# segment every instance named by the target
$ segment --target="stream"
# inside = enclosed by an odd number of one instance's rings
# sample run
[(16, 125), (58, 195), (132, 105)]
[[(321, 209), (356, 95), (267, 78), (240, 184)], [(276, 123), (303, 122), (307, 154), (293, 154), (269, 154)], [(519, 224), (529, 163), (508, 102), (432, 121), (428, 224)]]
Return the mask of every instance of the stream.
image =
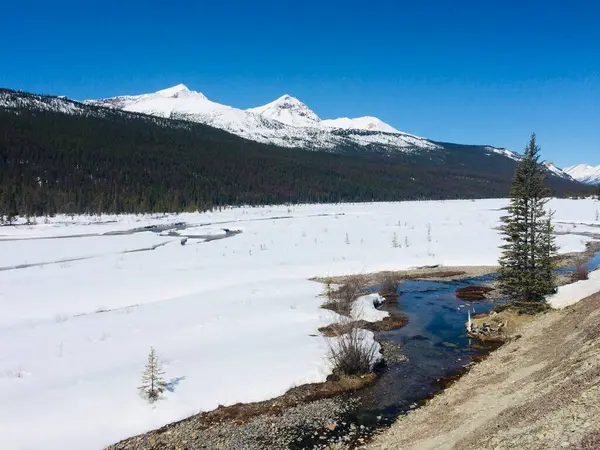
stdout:
[[(384, 348), (385, 366), (379, 370), (379, 377), (374, 383), (354, 395), (359, 397), (360, 401), (357, 408), (338, 422), (335, 430), (308, 436), (299, 442), (297, 448), (323, 448), (323, 435), (327, 436), (328, 441), (342, 440), (347, 444), (360, 444), (365, 441), (378, 429), (389, 426), (401, 415), (419, 406), (445, 388), (447, 384), (465, 373), (469, 367), (501, 344), (485, 343), (468, 337), (466, 331), (467, 311), (474, 315), (488, 312), (503, 300), (483, 300), (467, 302), (456, 297), (456, 288), (486, 284), (494, 280), (496, 273), (482, 276), (455, 281), (410, 280), (401, 282), (396, 290), (400, 294), (397, 301), (391, 300), (384, 302), (380, 309), (405, 314), (409, 320), (404, 327), (390, 331), (376, 333), (376, 339)], [(600, 266), (600, 252), (596, 252), (587, 262), (587, 269), (593, 270)], [(557, 269), (558, 274), (574, 272), (576, 268)], [(379, 292), (379, 286), (372, 286), (371, 292)]]

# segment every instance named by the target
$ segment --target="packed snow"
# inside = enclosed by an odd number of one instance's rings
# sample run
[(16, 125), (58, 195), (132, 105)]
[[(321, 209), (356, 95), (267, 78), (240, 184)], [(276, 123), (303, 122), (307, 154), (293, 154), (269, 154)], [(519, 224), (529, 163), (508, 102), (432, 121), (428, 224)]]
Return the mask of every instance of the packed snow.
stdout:
[(600, 269), (589, 273), (589, 279), (578, 281), (577, 282), (559, 287), (557, 293), (549, 296), (547, 300), (552, 307), (557, 309), (561, 309), (574, 304), (596, 293), (600, 292)]
[(352, 306), (351, 317), (356, 320), (364, 320), (368, 322), (378, 322), (389, 316), (388, 312), (377, 309), (375, 305), (380, 304), (384, 301), (384, 298), (375, 293), (359, 297)]
[[(327, 343), (316, 329), (335, 320), (333, 312), (320, 308), (324, 287), (310, 277), (402, 269), (426, 265), (494, 265), (499, 255), (500, 235), (496, 228), (507, 200), (483, 200), (231, 208), (216, 212), (137, 216), (59, 216), (35, 224), (0, 227), (0, 304), (2, 311), (0, 318), (0, 448), (8, 450), (45, 449), (98, 449), (117, 441), (206, 410), (238, 402), (251, 402), (276, 396), (299, 384), (324, 380), (328, 374)], [(161, 400), (150, 406), (136, 391), (151, 346), (156, 349), (170, 387)], [(600, 204), (591, 200), (553, 200), (549, 206), (556, 211), (557, 221), (598, 225), (594, 215)], [(589, 237), (573, 234), (558, 235), (561, 252), (582, 251)], [(373, 307), (373, 296), (363, 297), (354, 312), (369, 321), (384, 315)], [(213, 240), (189, 238), (184, 246), (179, 238), (185, 235), (214, 235), (223, 239)], [(149, 225), (159, 226), (152, 231), (139, 231)]]

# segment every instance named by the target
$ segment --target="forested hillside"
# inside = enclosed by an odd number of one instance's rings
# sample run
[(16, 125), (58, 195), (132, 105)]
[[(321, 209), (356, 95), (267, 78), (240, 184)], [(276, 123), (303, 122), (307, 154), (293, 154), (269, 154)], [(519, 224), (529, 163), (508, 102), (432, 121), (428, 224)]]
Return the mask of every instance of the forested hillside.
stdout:
[[(4, 90), (0, 92), (12, 101), (0, 104), (0, 216), (53, 214), (57, 213), (144, 212), (202, 210), (221, 205), (321, 202), (494, 197), (506, 195), (514, 165), (501, 155), (484, 155), (475, 148), (457, 146), (435, 154), (407, 155), (384, 155), (361, 153), (353, 149), (337, 154), (282, 148), (250, 141), (204, 125), (170, 120), (106, 109), (51, 97), (36, 96)], [(557, 194), (586, 189), (575, 183), (551, 176), (551, 184)], [(39, 107), (60, 102), (64, 107)]]

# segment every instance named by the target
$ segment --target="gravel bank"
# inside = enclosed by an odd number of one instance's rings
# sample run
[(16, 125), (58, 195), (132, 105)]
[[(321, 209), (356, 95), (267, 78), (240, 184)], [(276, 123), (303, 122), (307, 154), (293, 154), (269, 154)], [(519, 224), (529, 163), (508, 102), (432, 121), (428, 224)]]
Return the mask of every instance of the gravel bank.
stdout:
[(356, 405), (357, 400), (351, 397), (339, 397), (335, 398), (318, 400), (307, 404), (303, 404), (270, 414), (264, 414), (251, 418), (245, 424), (229, 421), (211, 425), (207, 429), (201, 420), (187, 420), (110, 446), (107, 450), (141, 450), (192, 449), (231, 450), (298, 449), (302, 448), (300, 441), (307, 436), (313, 436), (316, 441), (322, 441), (325, 449), (332, 432), (333, 424), (337, 424), (346, 412)]

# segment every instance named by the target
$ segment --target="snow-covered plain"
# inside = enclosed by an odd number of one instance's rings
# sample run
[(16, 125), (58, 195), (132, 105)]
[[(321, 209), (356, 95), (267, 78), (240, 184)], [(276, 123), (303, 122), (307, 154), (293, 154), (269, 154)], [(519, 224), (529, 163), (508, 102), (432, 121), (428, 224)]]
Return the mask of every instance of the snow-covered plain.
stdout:
[[(116, 441), (217, 406), (275, 397), (297, 384), (324, 380), (329, 370), (326, 358), (327, 345), (316, 329), (334, 320), (332, 312), (321, 309), (323, 287), (310, 277), (407, 268), (424, 265), (493, 265), (497, 261), (501, 239), (496, 228), (507, 200), (486, 200), (328, 205), (283, 206), (228, 209), (213, 213), (152, 216), (55, 217), (37, 224), (0, 228), (0, 371), (0, 449), (98, 449)], [(136, 392), (150, 346), (154, 346), (173, 389), (154, 405), (147, 404)], [(185, 221), (190, 227), (180, 234), (222, 234), (221, 227), (243, 232), (224, 239), (205, 242), (192, 239), (183, 247), (179, 238), (149, 231), (128, 235), (104, 235), (150, 225), (167, 225)], [(591, 200), (552, 200), (557, 221), (594, 224), (599, 203)], [(588, 237), (568, 234), (557, 237), (562, 252), (582, 250)], [(376, 313), (363, 300), (364, 314), (375, 320)], [(165, 243), (153, 250), (124, 252), (149, 248)], [(13, 269), (17, 265), (47, 263)]]

